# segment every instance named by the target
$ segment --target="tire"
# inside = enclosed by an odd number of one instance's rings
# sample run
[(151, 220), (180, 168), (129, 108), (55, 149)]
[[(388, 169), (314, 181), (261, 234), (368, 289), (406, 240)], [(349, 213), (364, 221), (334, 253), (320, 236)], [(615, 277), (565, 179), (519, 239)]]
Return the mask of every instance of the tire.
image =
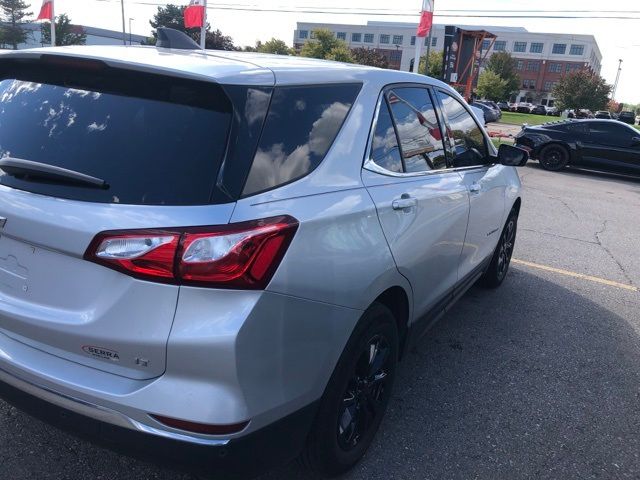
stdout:
[(539, 160), (540, 164), (545, 170), (552, 171), (559, 171), (566, 167), (570, 159), (570, 153), (568, 149), (562, 145), (558, 144), (551, 144), (542, 148), (539, 155)]
[(516, 210), (512, 209), (506, 222), (488, 268), (480, 279), (479, 284), (484, 287), (489, 288), (496, 288), (500, 286), (506, 277), (510, 263), (516, 238), (518, 214)]
[[(352, 468), (362, 457), (371, 443), (383, 417), (390, 398), (397, 366), (399, 345), (397, 324), (391, 311), (382, 304), (374, 303), (365, 311), (344, 350), (321, 399), (317, 414), (299, 461), (306, 468), (328, 476), (336, 476)], [(371, 354), (373, 345), (378, 345), (372, 358)]]

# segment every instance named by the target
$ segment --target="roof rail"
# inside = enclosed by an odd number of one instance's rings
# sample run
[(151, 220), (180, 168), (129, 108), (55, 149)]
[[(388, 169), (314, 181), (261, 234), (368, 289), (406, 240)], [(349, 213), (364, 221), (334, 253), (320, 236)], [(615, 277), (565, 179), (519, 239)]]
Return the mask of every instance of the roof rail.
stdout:
[(190, 50), (200, 50), (200, 46), (190, 37), (185, 33), (175, 29), (164, 27), (159, 27), (157, 30), (157, 38), (156, 47), (159, 48), (179, 49)]

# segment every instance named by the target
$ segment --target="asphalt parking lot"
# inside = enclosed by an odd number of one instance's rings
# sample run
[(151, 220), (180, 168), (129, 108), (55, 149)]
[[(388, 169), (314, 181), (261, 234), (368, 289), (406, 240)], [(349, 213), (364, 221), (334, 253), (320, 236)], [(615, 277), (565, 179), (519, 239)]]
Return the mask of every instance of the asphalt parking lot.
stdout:
[[(530, 479), (640, 478), (640, 254), (640, 180), (579, 171), (545, 172), (534, 162), (521, 170), (525, 194), (512, 268), (504, 285), (495, 292), (474, 287), (402, 363), (394, 397), (377, 439), (361, 464), (344, 479)], [(195, 477), (156, 467), (95, 447), (39, 422), (0, 402), (0, 479), (190, 479)], [(288, 466), (264, 476), (262, 480), (295, 480), (312, 478), (295, 466)]]

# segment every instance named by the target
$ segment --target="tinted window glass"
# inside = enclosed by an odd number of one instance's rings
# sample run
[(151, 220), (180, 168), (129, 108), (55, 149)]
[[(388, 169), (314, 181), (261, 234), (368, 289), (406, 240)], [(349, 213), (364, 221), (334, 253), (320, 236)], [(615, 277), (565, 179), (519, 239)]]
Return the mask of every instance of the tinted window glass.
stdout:
[(590, 133), (596, 137), (601, 143), (618, 144), (624, 145), (631, 143), (631, 138), (638, 133), (634, 128), (612, 122), (589, 122), (588, 126)]
[(480, 128), (473, 118), (459, 101), (446, 93), (438, 91), (438, 95), (442, 103), (445, 116), (448, 121), (448, 134), (453, 143), (454, 149), (454, 166), (459, 167), (479, 165), (485, 164), (488, 154), (484, 136)]
[(399, 173), (403, 171), (402, 163), (396, 135), (386, 101), (383, 101), (378, 117), (373, 140), (371, 159), (379, 166), (387, 170)]
[(59, 78), (43, 81), (39, 72), (31, 81), (10, 79), (0, 80), (0, 157), (11, 157), (53, 165), (103, 179), (109, 184), (108, 190), (26, 179), (0, 174), (0, 183), (16, 188), (51, 196), (96, 202), (112, 203), (168, 205), (209, 204), (217, 172), (224, 153), (231, 116), (231, 106), (219, 87), (215, 85), (141, 74), (134, 79), (124, 72), (117, 80), (92, 73), (90, 83), (101, 87), (90, 87), (81, 82), (82, 75), (65, 74), (75, 79), (74, 88), (55, 83)]
[(387, 96), (392, 114), (394, 118), (400, 142), (406, 172), (416, 172), (446, 168), (446, 160), (441, 133), (436, 114), (427, 89), (419, 88), (399, 88), (389, 92)]
[(276, 187), (300, 178), (306, 175), (318, 166), (333, 143), (361, 87), (355, 84), (342, 85), (291, 87), (281, 87), (274, 90), (270, 108), (259, 144), (244, 190), (243, 195), (248, 195)]
[(585, 123), (577, 122), (575, 123), (569, 123), (565, 126), (566, 130), (575, 133), (589, 133), (589, 131), (588, 127)]

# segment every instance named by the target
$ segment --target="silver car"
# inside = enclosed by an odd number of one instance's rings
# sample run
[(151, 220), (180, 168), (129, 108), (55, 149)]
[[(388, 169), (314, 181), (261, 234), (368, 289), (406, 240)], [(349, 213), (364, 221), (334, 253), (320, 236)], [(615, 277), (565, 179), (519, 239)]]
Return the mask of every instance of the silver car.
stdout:
[(233, 52), (182, 50), (166, 43), (161, 47), (76, 47), (9, 52), (0, 55), (0, 394), (15, 405), (58, 425), (90, 433), (93, 439), (136, 453), (141, 448), (206, 469), (222, 468), (259, 471), (301, 455), (308, 466), (330, 476), (351, 468), (369, 447), (389, 402), (398, 362), (411, 346), (475, 282), (496, 288), (504, 281), (513, 249), (522, 190), (515, 168), (527, 161), (527, 152), (503, 144), (498, 152), (460, 95), (438, 80), (409, 73), (300, 58)]

